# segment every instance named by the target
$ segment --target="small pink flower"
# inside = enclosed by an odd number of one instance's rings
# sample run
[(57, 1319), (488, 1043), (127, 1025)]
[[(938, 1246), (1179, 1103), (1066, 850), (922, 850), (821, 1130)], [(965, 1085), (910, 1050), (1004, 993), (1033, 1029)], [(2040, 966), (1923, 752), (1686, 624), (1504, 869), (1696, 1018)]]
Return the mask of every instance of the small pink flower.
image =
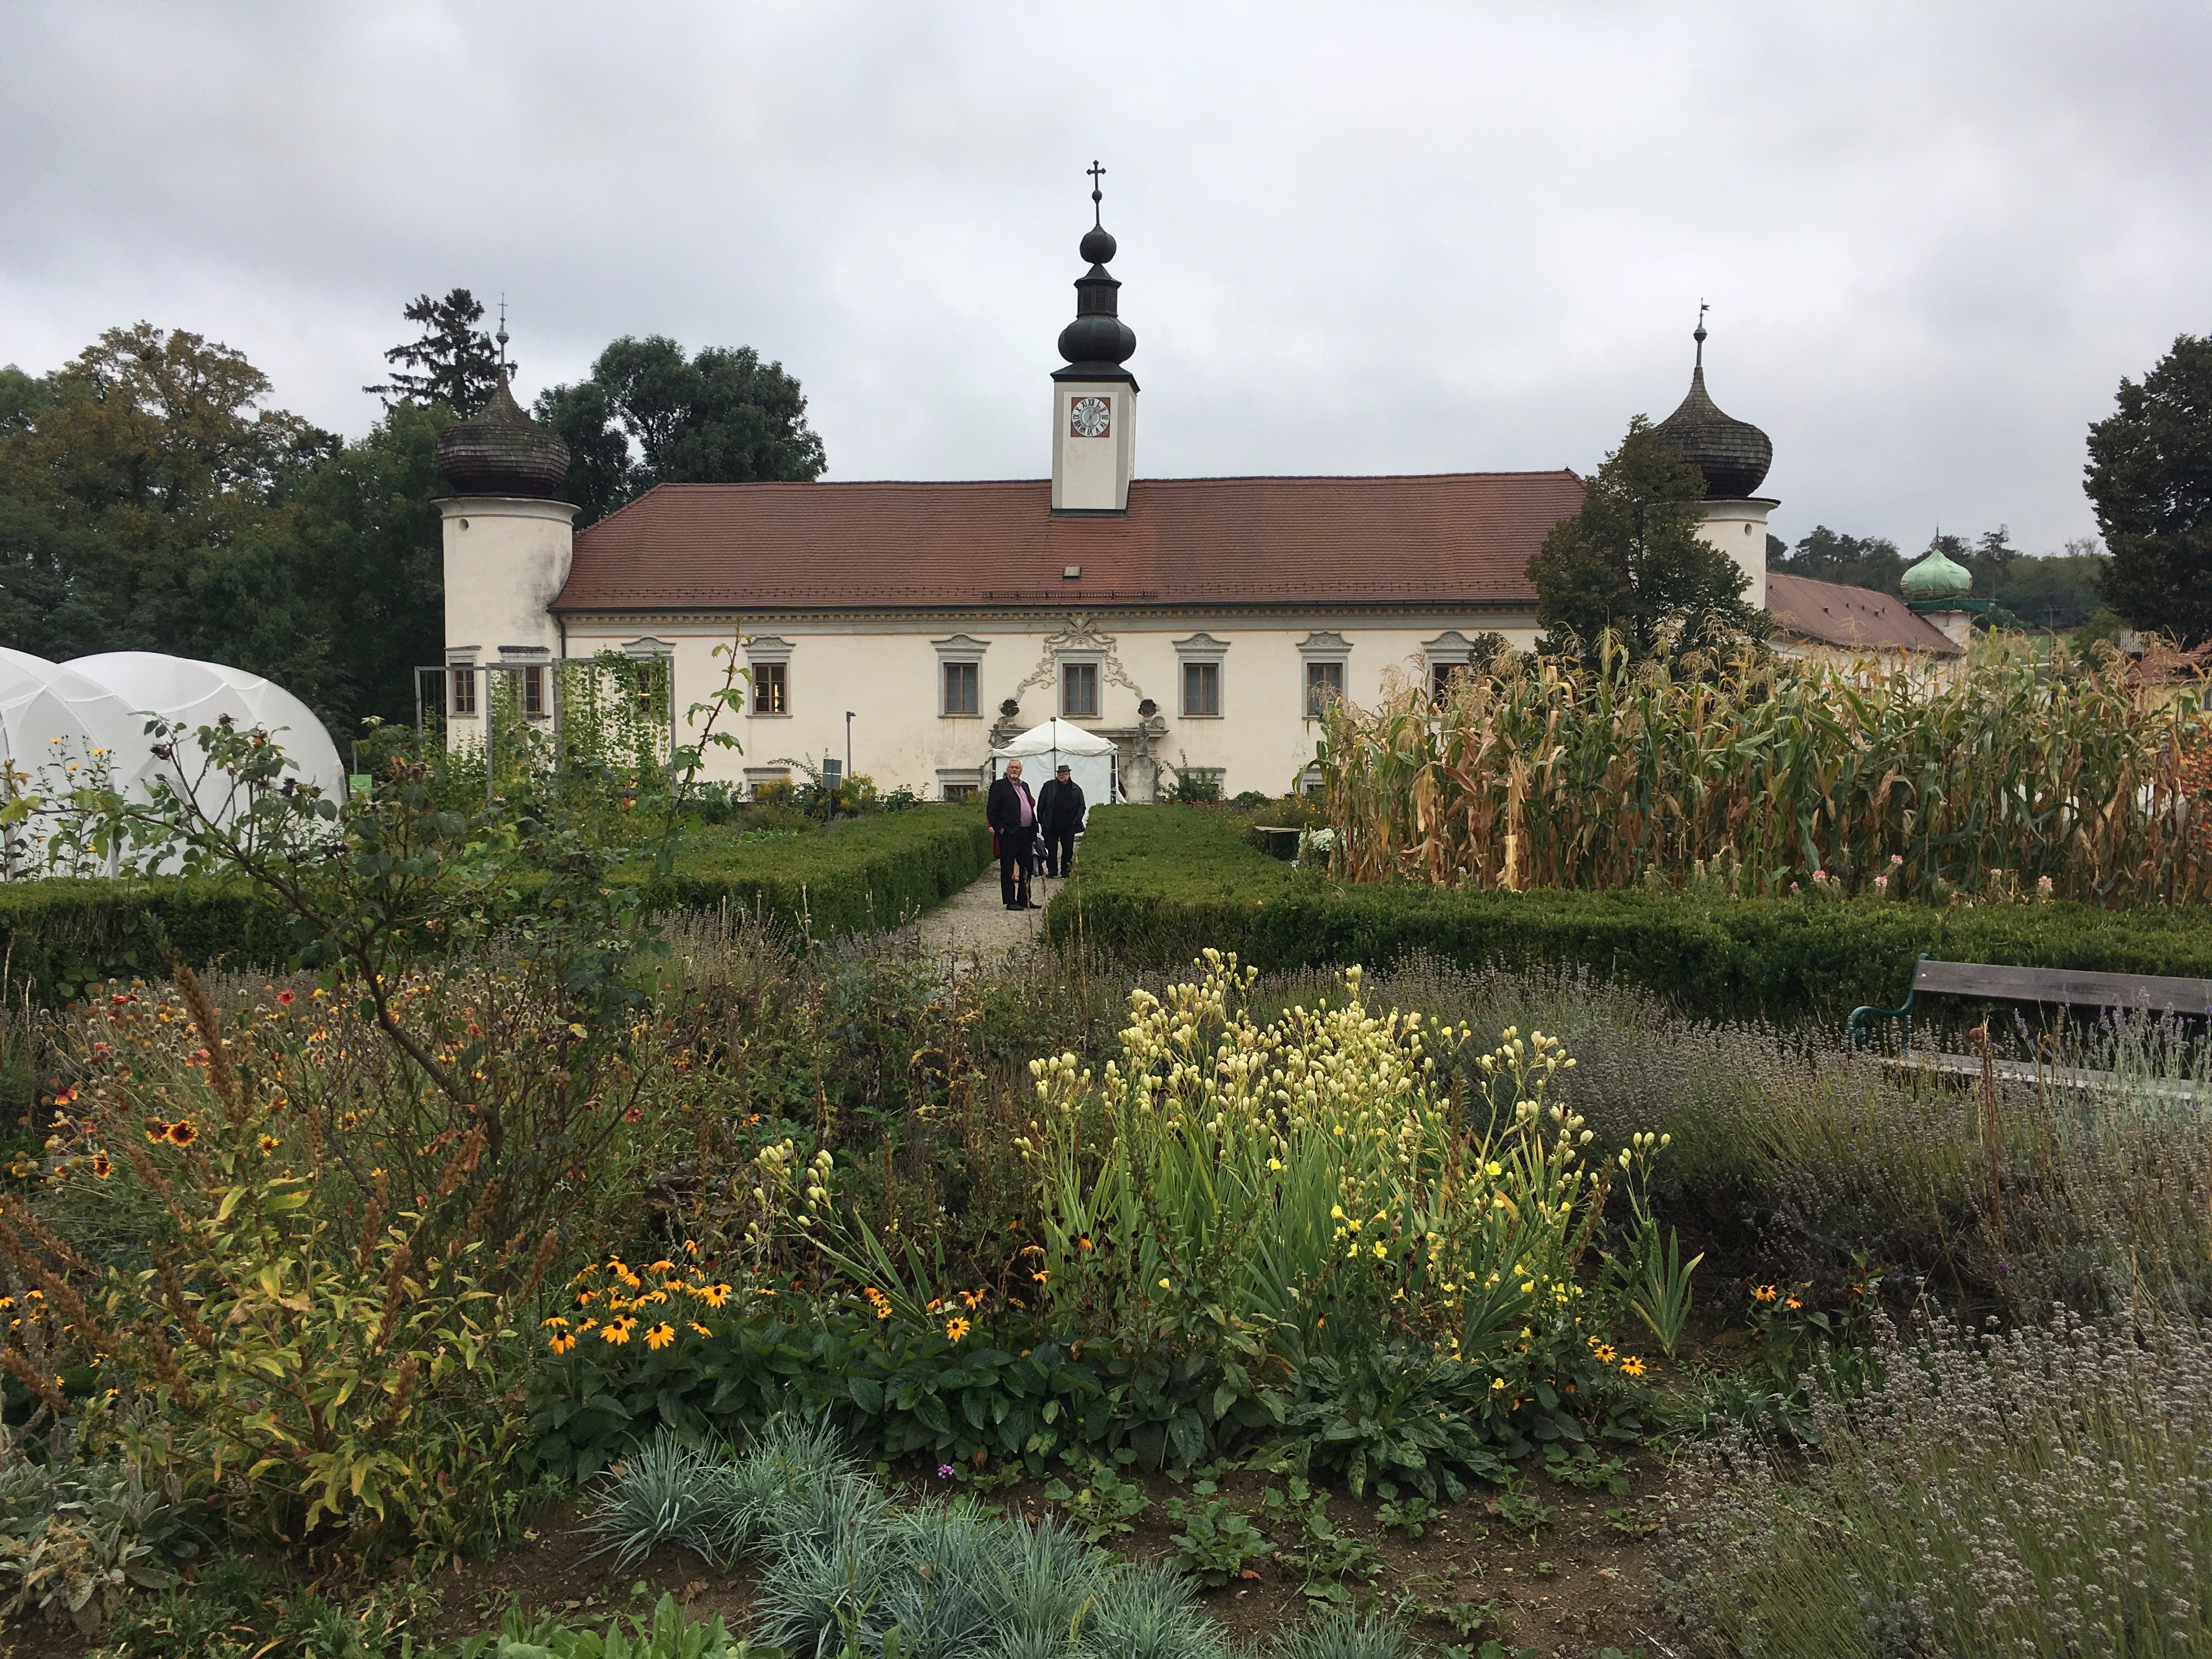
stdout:
[(1874, 885), (1877, 888), (1886, 890), (1888, 884), (1888, 878), (1885, 875), (1877, 875), (1874, 879)]
[(948, 1463), (939, 1465), (937, 1472), (939, 1479), (949, 1479), (952, 1477), (955, 1472), (954, 1465)]
[(2051, 878), (2046, 875), (2039, 878), (2038, 882), (2039, 890), (2046, 895), (2054, 890), (2054, 884)]
[(1890, 862), (1893, 866), (1900, 866), (1904, 862), (1901, 854), (1892, 854)]

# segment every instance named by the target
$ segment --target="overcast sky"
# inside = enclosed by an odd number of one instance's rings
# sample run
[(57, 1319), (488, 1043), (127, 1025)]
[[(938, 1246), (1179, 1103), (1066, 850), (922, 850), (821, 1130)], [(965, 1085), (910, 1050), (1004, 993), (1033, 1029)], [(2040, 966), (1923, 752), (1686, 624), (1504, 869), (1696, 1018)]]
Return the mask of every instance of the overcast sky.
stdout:
[(379, 412), (362, 393), (416, 292), (507, 293), (524, 395), (580, 374), (611, 337), (660, 331), (696, 346), (750, 344), (801, 378), (835, 478), (1041, 476), (1048, 470), (1048, 385), (1090, 215), (1085, 167), (1102, 159), (1124, 316), (1138, 332), (1139, 475), (1591, 468), (1637, 411), (1663, 416), (1686, 390), (1697, 301), (1711, 301), (1708, 383), (1720, 406), (1772, 435), (1777, 531), (1793, 540), (1816, 522), (1920, 547), (1936, 526), (1973, 533), (2003, 521), (2031, 551), (2094, 532), (2080, 484), (2085, 428), (2181, 333), (2212, 331), (2212, 7), (2189, 5), (40, 5), (9, 0), (0, 23), (0, 359), (48, 370), (111, 325), (143, 319), (227, 341), (273, 377), (276, 402), (351, 435)]

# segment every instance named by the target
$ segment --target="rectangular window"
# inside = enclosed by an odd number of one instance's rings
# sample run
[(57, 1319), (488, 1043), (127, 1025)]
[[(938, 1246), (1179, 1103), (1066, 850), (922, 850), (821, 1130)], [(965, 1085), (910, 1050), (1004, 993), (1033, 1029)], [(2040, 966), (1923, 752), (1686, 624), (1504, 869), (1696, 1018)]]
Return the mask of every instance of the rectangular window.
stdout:
[(943, 799), (948, 802), (963, 802), (973, 800), (978, 793), (978, 786), (972, 783), (947, 783), (943, 786)]
[(476, 672), (473, 667), (457, 666), (452, 670), (453, 696), (453, 711), (457, 715), (473, 716), (477, 710)]
[(1306, 665), (1306, 714), (1309, 718), (1319, 716), (1330, 702), (1341, 699), (1344, 694), (1344, 665), (1340, 662), (1309, 662)]
[(1220, 664), (1210, 662), (1190, 662), (1182, 665), (1183, 713), (1187, 716), (1212, 717), (1220, 715)]
[(948, 716), (975, 716), (980, 713), (980, 665), (973, 662), (948, 662), (943, 665), (944, 688), (943, 713)]
[(1453, 680), (1466, 672), (1467, 665), (1450, 662), (1438, 662), (1431, 665), (1431, 690), (1432, 701), (1443, 702), (1449, 697)]
[(787, 703), (787, 665), (783, 663), (755, 664), (752, 668), (754, 690), (753, 713), (757, 715), (784, 715), (789, 713)]
[(530, 666), (523, 671), (522, 695), (523, 710), (526, 716), (543, 716), (545, 712), (545, 670), (541, 666)]
[(1094, 663), (1068, 663), (1062, 665), (1061, 679), (1062, 688), (1061, 714), (1069, 718), (1096, 718), (1098, 713), (1098, 665)]

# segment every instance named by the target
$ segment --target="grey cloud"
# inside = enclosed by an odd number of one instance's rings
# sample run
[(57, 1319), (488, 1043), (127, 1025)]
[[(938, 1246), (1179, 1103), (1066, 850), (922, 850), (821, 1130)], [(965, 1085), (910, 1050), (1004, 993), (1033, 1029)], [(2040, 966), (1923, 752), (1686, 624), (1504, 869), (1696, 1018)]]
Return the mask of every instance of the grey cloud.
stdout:
[(802, 377), (836, 477), (1037, 476), (1045, 466), (1045, 377), (1070, 308), (1089, 160), (1102, 156), (1145, 399), (1139, 465), (1155, 474), (1591, 466), (1635, 411), (1662, 416), (1682, 393), (1696, 301), (1714, 301), (1710, 378), (1722, 406), (1772, 433), (1784, 534), (1821, 522), (1905, 541), (2005, 521), (2039, 550), (2093, 527), (2079, 485), (2084, 427), (2181, 331), (2204, 331), (2212, 16), (2199, 7), (1376, 6), (117, 6), (16, 4), (0, 18), (0, 362), (52, 368), (108, 325), (143, 318), (226, 338), (270, 372), (286, 405), (353, 433), (374, 414), (361, 393), (409, 295), (458, 283), (509, 295), (528, 382), (575, 376), (616, 333), (666, 331), (691, 344), (751, 343)]

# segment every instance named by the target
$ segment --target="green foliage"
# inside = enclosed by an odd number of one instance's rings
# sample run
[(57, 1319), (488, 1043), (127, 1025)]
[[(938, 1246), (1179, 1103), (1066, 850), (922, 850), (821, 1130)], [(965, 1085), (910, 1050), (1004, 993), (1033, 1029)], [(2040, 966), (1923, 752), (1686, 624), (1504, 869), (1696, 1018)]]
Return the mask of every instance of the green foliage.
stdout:
[(407, 1659), (430, 1652), (414, 1639), (428, 1633), (440, 1607), (440, 1595), (434, 1585), (411, 1578), (363, 1586), (338, 1606), (321, 1593), (274, 1579), (262, 1567), (236, 1557), (221, 1557), (204, 1568), (192, 1583), (127, 1602), (107, 1632), (112, 1644), (91, 1650), (87, 1659)]
[(550, 388), (537, 399), (537, 416), (569, 443), (574, 458), (568, 488), (582, 509), (578, 525), (587, 526), (659, 483), (814, 480), (827, 465), (820, 439), (807, 425), (800, 384), (777, 362), (763, 363), (752, 347), (704, 349), (689, 359), (678, 343), (664, 336), (624, 337), (605, 348), (582, 383)]
[(2212, 636), (2212, 338), (2183, 335), (2141, 382), (2122, 379), (2116, 412), (2089, 428), (2087, 488), (2112, 557), (2101, 583), (2105, 599), (2136, 629), (2169, 632), (2190, 646)]
[(712, 1565), (726, 1559), (744, 1534), (746, 1520), (729, 1461), (701, 1452), (664, 1429), (629, 1450), (595, 1496), (588, 1527), (602, 1541), (596, 1553), (613, 1553), (617, 1567), (627, 1567), (645, 1558), (663, 1543), (674, 1542), (693, 1549)]
[(110, 649), (152, 649), (210, 659), (265, 675), (304, 698), (343, 745), (363, 716), (410, 717), (412, 666), (436, 660), (442, 635), (434, 438), (452, 413), (442, 406), (403, 402), (361, 441), (346, 444), (266, 404), (269, 381), (233, 348), (143, 324), (107, 332), (56, 374), (18, 387), (0, 434), (0, 642), (57, 659)]
[(1820, 1455), (1808, 1460), (1755, 1440), (1723, 1440), (1687, 1461), (1673, 1497), (1698, 1522), (1676, 1530), (1664, 1573), (1670, 1603), (1717, 1648), (1806, 1659), (1833, 1654), (2191, 1654), (2212, 1638), (2212, 1606), (2199, 1592), (2212, 1527), (2202, 1486), (2212, 1462), (2212, 1347), (2196, 1321), (2099, 1328), (2059, 1312), (2050, 1323), (1974, 1334), (1937, 1320), (1905, 1336), (1881, 1334), (1867, 1380), (1844, 1384), (1824, 1376), (1810, 1406)]
[(1276, 1634), (1267, 1647), (1268, 1659), (1398, 1659), (1407, 1649), (1407, 1637), (1401, 1626), (1376, 1615), (1361, 1616), (1346, 1609), (1316, 1616)]
[(1644, 890), (1480, 892), (1409, 885), (1337, 883), (1289, 866), (1245, 844), (1233, 817), (1120, 805), (1094, 814), (1085, 841), (1082, 890), (1057, 895), (1045, 916), (1051, 938), (1073, 941), (1079, 903), (1085, 942), (1143, 963), (1178, 963), (1213, 945), (1270, 971), (1363, 962), (1376, 969), (1423, 955), (1477, 966), (1585, 965), (1598, 975), (1653, 988), (1704, 1016), (1816, 1014), (1839, 1021), (1852, 1006), (1901, 1001), (1917, 957), (2212, 978), (2212, 916), (2198, 906), (2113, 911), (2068, 904), (1930, 905), (1755, 898)]
[(137, 1466), (116, 1458), (84, 1462), (70, 1445), (42, 1462), (26, 1457), (0, 1433), (0, 1591), (14, 1593), (0, 1609), (0, 1622), (21, 1621), (32, 1610), (85, 1634), (94, 1632), (113, 1616), (131, 1589), (164, 1589), (178, 1581), (172, 1565), (195, 1552), (177, 1507), (145, 1485)]
[(729, 1634), (720, 1614), (704, 1621), (694, 1621), (672, 1596), (664, 1593), (648, 1616), (612, 1620), (604, 1632), (576, 1628), (560, 1618), (548, 1614), (532, 1620), (514, 1607), (507, 1612), (498, 1632), (473, 1637), (432, 1651), (416, 1650), (419, 1659), (782, 1659), (777, 1650), (760, 1647)]
[(1222, 1498), (1200, 1496), (1191, 1499), (1170, 1497), (1163, 1506), (1168, 1520), (1180, 1528), (1169, 1540), (1176, 1550), (1170, 1559), (1178, 1570), (1192, 1574), (1206, 1585), (1218, 1587), (1239, 1578), (1257, 1576), (1247, 1564), (1267, 1557), (1272, 1547), (1249, 1515)]
[(1087, 1484), (1079, 1490), (1057, 1477), (1045, 1485), (1042, 1496), (1085, 1529), (1087, 1541), (1097, 1543), (1132, 1532), (1135, 1522), (1152, 1505), (1141, 1485), (1124, 1479), (1109, 1463), (1094, 1461)]
[[(479, 326), (486, 310), (468, 289), (456, 287), (441, 300), (424, 293), (402, 308), (404, 319), (420, 326), (419, 337), (386, 350), (383, 357), (392, 367), (388, 383), (362, 387), (364, 392), (384, 398), (387, 407), (404, 403), (443, 406), (464, 417), (474, 413), (491, 392), (499, 377), (503, 344)], [(520, 365), (510, 358), (505, 365), (512, 374)]]
[(1638, 416), (1621, 442), (1589, 480), (1579, 511), (1553, 527), (1527, 570), (1536, 588), (1538, 619), (1547, 632), (1538, 649), (1547, 654), (1595, 653), (1602, 635), (1610, 632), (1634, 660), (1686, 651), (1761, 647), (1764, 629), (1757, 599), (1745, 598), (1747, 577), (1731, 558), (1698, 535), (1705, 480), (1676, 446)]
[[(663, 878), (635, 866), (617, 866), (607, 877), (614, 888), (639, 890), (652, 912), (730, 909), (823, 939), (865, 931), (933, 907), (971, 882), (989, 863), (989, 835), (978, 813), (963, 805), (932, 805), (837, 824), (824, 832), (761, 841), (702, 831)], [(297, 948), (290, 921), (240, 881), (156, 877), (128, 880), (47, 880), (0, 883), (0, 945), (15, 980), (28, 982), (35, 1002), (51, 1004), (76, 1000), (102, 982), (146, 976), (165, 969), (172, 950), (195, 966), (240, 968), (282, 965)], [(512, 884), (520, 899), (542, 890), (542, 882), (521, 876)]]

